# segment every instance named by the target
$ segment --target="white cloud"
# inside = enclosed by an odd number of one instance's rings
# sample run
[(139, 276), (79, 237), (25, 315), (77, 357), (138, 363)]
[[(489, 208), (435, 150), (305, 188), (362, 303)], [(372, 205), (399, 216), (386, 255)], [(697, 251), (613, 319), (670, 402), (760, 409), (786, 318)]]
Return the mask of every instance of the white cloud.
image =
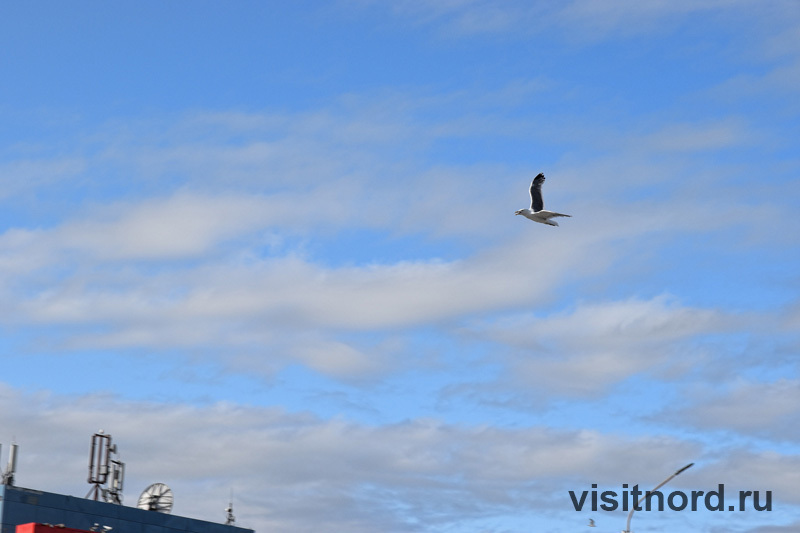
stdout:
[(528, 314), (506, 317), (478, 326), (479, 330), (495, 341), (513, 348), (513, 355), (509, 356), (513, 379), (546, 391), (583, 395), (604, 392), (611, 386), (632, 376), (657, 369), (673, 377), (673, 373), (685, 371), (688, 351), (696, 362), (700, 355), (690, 342), (697, 337), (731, 329), (741, 321), (711, 310), (686, 308), (664, 296), (648, 300), (631, 300), (598, 304), (581, 304), (572, 312), (542, 317), (535, 314)]
[[(284, 33), (321, 37), (284, 43), (293, 51), (265, 77), (247, 61), (228, 63), (214, 82), (257, 76), (235, 86), (237, 108), (325, 106), (301, 111), (199, 112), (142, 121), (125, 101), (100, 104), (56, 133), (30, 123), (21, 134), (41, 144), (0, 149), (0, 350), (5, 379), (22, 388), (0, 385), (0, 428), (23, 445), (18, 480), (27, 486), (83, 495), (87, 436), (101, 427), (113, 433), (129, 466), (128, 503), (153, 480), (174, 486), (179, 513), (220, 521), (232, 487), (240, 524), (262, 531), (528, 531), (496, 524), (495, 517), (574, 517), (566, 490), (653, 481), (694, 459), (697, 466), (674, 482), (676, 488), (772, 488), (788, 514), (798, 505), (796, 310), (788, 306), (797, 289), (793, 251), (800, 239), (791, 120), (798, 104), (784, 102), (798, 82), (795, 0), (759, 5), (744, 0), (547, 2), (468, 0), (373, 2), (344, 0), (337, 9), (311, 10)], [(572, 214), (559, 228), (546, 228), (512, 215), (527, 204), (530, 177), (545, 170), (547, 206)], [(244, 34), (233, 40), (265, 60), (275, 51), (273, 33)], [(338, 42), (323, 72), (306, 70), (319, 42)], [(133, 88), (137, 101), (157, 113), (177, 100)], [(38, 387), (72, 391), (101, 386), (121, 397), (28, 392)], [(355, 3), (375, 6), (365, 18), (339, 15)], [(402, 47), (407, 63), (386, 63), (386, 46)], [(95, 118), (124, 107), (124, 119), (93, 125)], [(50, 108), (32, 114), (50, 121), (62, 111)], [(225, 11), (230, 18), (252, 13), (248, 7)], [(214, 90), (219, 108), (234, 101)], [(569, 519), (552, 531), (574, 530)], [(707, 88), (731, 78), (710, 97)], [(187, 75), (214, 71), (188, 66)], [(406, 47), (410, 21), (415, 45)], [(193, 91), (195, 106), (208, 97)]]
[(613, 0), (605, 2), (582, 2), (577, 0), (568, 3), (553, 16), (580, 39), (603, 39), (640, 34), (643, 32), (662, 31), (671, 24), (676, 24), (681, 17), (694, 16), (704, 13), (718, 13), (746, 7), (746, 1), (715, 0), (692, 1), (688, 0), (641, 2), (627, 0)]
[(785, 525), (777, 525), (759, 526), (752, 529), (748, 529), (745, 533), (791, 533), (797, 531), (800, 527), (800, 522), (795, 522)]
[(660, 131), (647, 136), (639, 141), (651, 144), (653, 150), (670, 152), (672, 151), (705, 152), (743, 146), (751, 144), (755, 134), (743, 125), (734, 120), (728, 120), (707, 125), (701, 124), (670, 124)]
[(710, 389), (706, 386), (689, 387), (688, 396), (691, 406), (665, 413), (673, 420), (707, 430), (718, 429), (738, 432), (744, 435), (764, 435), (773, 439), (795, 441), (799, 438), (798, 425), (800, 418), (800, 380), (789, 378), (760, 382), (739, 378), (732, 382)]
[[(0, 308), (11, 324), (72, 325), (63, 345), (71, 348), (178, 347), (216, 347), (222, 351), (271, 353), (269, 369), (293, 359), (340, 378), (375, 371), (375, 361), (364, 354), (364, 347), (337, 337), (339, 331), (376, 331), (461, 320), (511, 309), (534, 308), (548, 301), (563, 283), (601, 275), (632, 246), (641, 251), (655, 242), (651, 236), (705, 228), (711, 233), (741, 223), (735, 198), (715, 197), (695, 202), (644, 202), (616, 210), (613, 196), (631, 184), (647, 185), (636, 169), (614, 174), (607, 204), (596, 196), (596, 181), (613, 170), (609, 168), (592, 174), (567, 169), (549, 183), (548, 202), (576, 215), (560, 228), (539, 228), (511, 214), (527, 202), (527, 179), (514, 188), (492, 186), (488, 195), (481, 170), (434, 169), (402, 181), (341, 177), (316, 183), (307, 178), (295, 187), (256, 193), (240, 183), (222, 194), (199, 178), (197, 185), (105, 207), (88, 206), (77, 216), (49, 229), (10, 229), (0, 236), (0, 287), (6, 295)], [(345, 228), (363, 228), (404, 235), (420, 232), (423, 239), (464, 239), (484, 247), (481, 252), (446, 260), (430, 256), (412, 260), (364, 261), (336, 266), (323, 265), (304, 249), (302, 239), (311, 234), (334, 236)], [(657, 349), (650, 359), (635, 355), (627, 359), (615, 351), (619, 346), (597, 343), (591, 352), (579, 346), (564, 345), (565, 360), (552, 362), (540, 361), (560, 388), (575, 382), (570, 376), (594, 373), (594, 379), (583, 382), (596, 391), (633, 373), (658, 366), (665, 356)], [(207, 118), (212, 124), (232, 122), (231, 128), (257, 128), (269, 118), (236, 116)], [(303, 329), (319, 331), (318, 339), (278, 344), (279, 333), (299, 338)], [(335, 348), (327, 362), (320, 358), (319, 346)], [(749, 214), (771, 213), (768, 207), (755, 207)], [(568, 201), (576, 192), (592, 201)], [(643, 265), (626, 264), (629, 275)], [(650, 349), (641, 339), (637, 355)], [(561, 323), (555, 317), (549, 324), (558, 332)], [(601, 333), (588, 331), (578, 322), (588, 338)]]
[(271, 408), (245, 407), (224, 403), (202, 406), (126, 403), (110, 397), (25, 395), (5, 386), (0, 389), (0, 424), (6, 432), (14, 432), (21, 447), (17, 481), (20, 486), (73, 494), (82, 492), (89, 435), (101, 428), (112, 435), (127, 466), (126, 502), (132, 501), (143, 487), (154, 481), (167, 482), (176, 494), (176, 513), (220, 522), (229, 487), (234, 489), (238, 524), (262, 531), (279, 529), (297, 531), (318, 530), (323, 520), (330, 529), (399, 531), (410, 527), (416, 521), (454, 525), (478, 516), (502, 515), (552, 502), (555, 491), (563, 509), (572, 512), (565, 490), (581, 490), (593, 482), (617, 484), (660, 465), (678, 464), (699, 452), (696, 444), (660, 437), (633, 439), (587, 431), (561, 431), (538, 427), (511, 429), (449, 424), (437, 420), (419, 419), (384, 426), (366, 426), (340, 419), (324, 420)]
[(795, 505), (800, 504), (800, 457), (796, 454), (771, 451), (755, 451), (744, 449), (719, 449), (709, 448), (707, 452), (708, 463), (704, 465), (704, 470), (696, 477), (687, 476), (687, 480), (696, 482), (702, 479), (705, 486), (713, 487), (720, 483), (725, 485), (726, 491), (759, 490), (762, 495), (768, 490), (773, 492), (773, 499)]
[(31, 158), (29, 154), (25, 154), (25, 158), (13, 159), (4, 163), (0, 162), (0, 201), (25, 195), (29, 195), (32, 191), (45, 187), (49, 187), (53, 183), (62, 180), (75, 179), (87, 170), (87, 161), (79, 156), (57, 158), (45, 160)]
[(310, 339), (306, 336), (301, 340), (300, 338), (294, 353), (301, 362), (309, 367), (323, 374), (346, 378), (356, 378), (370, 375), (378, 371), (383, 371), (386, 367), (391, 365), (385, 356), (378, 350), (372, 349), (370, 353), (357, 349), (351, 345), (340, 341), (320, 339)]
[[(694, 1), (688, 0), (637, 2), (632, 0), (612, 0), (601, 2), (574, 1), (557, 4), (516, 0), (483, 0), (415, 1), (392, 2), (391, 8), (394, 13), (420, 24), (441, 26), (449, 34), (460, 37), (486, 34), (502, 34), (509, 36), (553, 35), (553, 27), (557, 28), (570, 39), (582, 42), (593, 42), (654, 32), (662, 32), (678, 25), (683, 18), (705, 14), (725, 16), (750, 12), (751, 3), (744, 0), (710, 0)], [(788, 12), (792, 10), (791, 2), (783, 2), (774, 10)], [(362, 0), (359, 4), (376, 4), (367, 0)], [(772, 13), (762, 14), (763, 18), (770, 19)]]
[(797, 456), (772, 452), (758, 452), (728, 446), (722, 448), (664, 436), (637, 437), (608, 434), (590, 430), (559, 430), (538, 426), (508, 428), (447, 423), (436, 419), (412, 419), (389, 425), (365, 425), (339, 418), (328, 420), (275, 408), (219, 403), (202, 406), (122, 401), (110, 396), (63, 396), (46, 393), (24, 394), (6, 385), (0, 386), (0, 426), (20, 444), (19, 486), (82, 496), (88, 489), (84, 482), (89, 435), (101, 428), (112, 435), (127, 466), (125, 501), (129, 505), (146, 485), (156, 481), (168, 483), (176, 494), (175, 513), (220, 522), (232, 488), (239, 525), (259, 530), (313, 531), (321, 526), (359, 531), (413, 531), (417, 522), (455, 527), (477, 517), (544, 512), (574, 516), (567, 490), (589, 490), (593, 482), (616, 490), (624, 483), (654, 484), (673, 469), (695, 460), (696, 466), (672, 482), (673, 489), (712, 490), (723, 482), (729, 495), (737, 490), (773, 490), (775, 502), (784, 507), (800, 504)]
[(94, 220), (86, 220), (66, 224), (53, 233), (53, 246), (93, 255), (101, 259), (151, 260), (155, 259), (168, 260), (205, 255), (222, 241), (255, 230), (267, 217), (276, 217), (277, 206), (271, 205), (257, 197), (234, 196), (222, 197), (199, 196), (180, 192), (168, 198), (150, 200), (134, 206), (115, 206), (101, 209), (102, 213)]

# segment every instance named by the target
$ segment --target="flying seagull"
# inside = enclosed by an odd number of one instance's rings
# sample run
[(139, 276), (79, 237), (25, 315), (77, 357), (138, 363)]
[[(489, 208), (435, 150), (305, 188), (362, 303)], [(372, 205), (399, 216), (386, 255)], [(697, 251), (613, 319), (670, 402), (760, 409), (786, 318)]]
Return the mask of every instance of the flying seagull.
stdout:
[(594, 520), (590, 518), (589, 521), (588, 527), (596, 527)]
[(543, 173), (539, 173), (533, 180), (530, 187), (531, 205), (530, 209), (521, 209), (515, 212), (515, 215), (522, 215), (533, 221), (553, 226), (558, 226), (558, 223), (550, 219), (556, 217), (572, 217), (570, 215), (544, 210), (544, 204), (541, 191), (542, 185), (545, 181), (545, 177)]

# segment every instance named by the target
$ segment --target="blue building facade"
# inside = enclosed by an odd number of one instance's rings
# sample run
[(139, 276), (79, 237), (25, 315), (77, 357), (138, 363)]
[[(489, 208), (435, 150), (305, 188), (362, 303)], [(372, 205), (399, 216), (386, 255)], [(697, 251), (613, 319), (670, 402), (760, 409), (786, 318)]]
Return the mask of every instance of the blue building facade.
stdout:
[(14, 533), (17, 525), (34, 522), (45, 524), (62, 525), (69, 528), (88, 530), (99, 525), (113, 528), (110, 533), (255, 533), (250, 529), (193, 519), (99, 501), (0, 484), (0, 533)]

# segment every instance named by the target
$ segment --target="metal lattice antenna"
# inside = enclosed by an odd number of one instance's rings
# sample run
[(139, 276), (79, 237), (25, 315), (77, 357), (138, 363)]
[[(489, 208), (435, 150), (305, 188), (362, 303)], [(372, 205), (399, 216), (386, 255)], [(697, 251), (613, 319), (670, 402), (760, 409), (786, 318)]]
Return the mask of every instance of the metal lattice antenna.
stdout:
[[(98, 501), (101, 496), (104, 501), (121, 505), (125, 466), (121, 461), (112, 458), (112, 454), (117, 456), (117, 446), (112, 443), (111, 435), (99, 430), (92, 438), (90, 451), (88, 481), (93, 487), (87, 494), (86, 498), (92, 498)], [(108, 483), (110, 484), (109, 488), (101, 488)]]

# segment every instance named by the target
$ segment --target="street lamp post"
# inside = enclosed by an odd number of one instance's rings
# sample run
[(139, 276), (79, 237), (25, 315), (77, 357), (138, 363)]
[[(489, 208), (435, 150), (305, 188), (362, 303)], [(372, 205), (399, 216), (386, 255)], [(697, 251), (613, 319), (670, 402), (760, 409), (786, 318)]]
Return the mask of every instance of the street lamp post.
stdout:
[(691, 467), (695, 463), (690, 463), (675, 472), (650, 491), (646, 492), (644, 496), (636, 503), (630, 511), (627, 518), (626, 529), (621, 532), (624, 533), (631, 533), (630, 528), (631, 519), (634, 512), (641, 502), (643, 502), (647, 496), (649, 494), (656, 491), (667, 483), (672, 479), (684, 471)]

